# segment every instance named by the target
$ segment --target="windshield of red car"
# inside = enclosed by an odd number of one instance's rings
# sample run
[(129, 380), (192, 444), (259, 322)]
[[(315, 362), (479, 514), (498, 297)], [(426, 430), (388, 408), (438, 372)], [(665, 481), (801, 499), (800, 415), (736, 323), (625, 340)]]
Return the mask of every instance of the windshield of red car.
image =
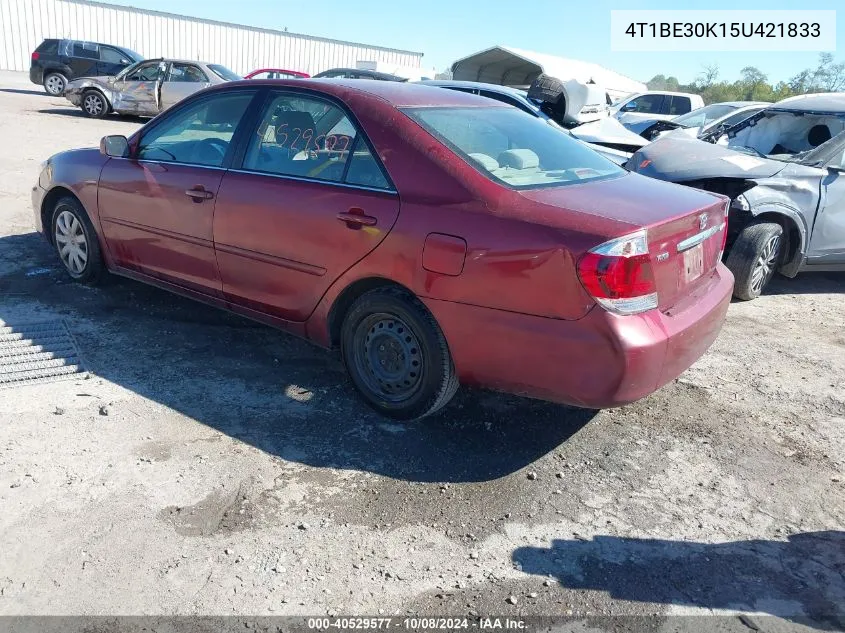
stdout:
[(417, 107), (403, 109), (404, 112), (484, 175), (495, 181), (516, 189), (566, 185), (618, 176), (625, 173), (623, 169), (557, 128), (516, 108), (504, 107)]

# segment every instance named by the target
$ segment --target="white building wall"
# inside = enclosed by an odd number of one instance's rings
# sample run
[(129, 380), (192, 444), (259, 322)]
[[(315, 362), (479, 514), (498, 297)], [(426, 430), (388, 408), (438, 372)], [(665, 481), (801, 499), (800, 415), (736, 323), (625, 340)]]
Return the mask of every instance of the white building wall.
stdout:
[(45, 38), (64, 38), (85, 40), (128, 47), (147, 57), (171, 57), (193, 59), (222, 64), (241, 74), (263, 67), (287, 68), (313, 74), (334, 67), (355, 67), (359, 61), (381, 62), (398, 66), (419, 67), (422, 54), (413, 52), (339, 41), (285, 32), (230, 24), (85, 0), (0, 0), (0, 70), (29, 70), (31, 53)]

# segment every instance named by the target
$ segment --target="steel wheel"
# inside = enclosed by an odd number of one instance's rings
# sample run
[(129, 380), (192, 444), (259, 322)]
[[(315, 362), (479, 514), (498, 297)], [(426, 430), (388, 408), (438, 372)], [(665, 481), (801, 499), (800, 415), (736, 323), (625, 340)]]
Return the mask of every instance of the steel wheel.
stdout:
[(754, 293), (759, 294), (763, 288), (773, 275), (777, 267), (780, 250), (781, 239), (780, 235), (774, 235), (766, 242), (760, 252), (751, 275), (751, 288)]
[(89, 247), (81, 221), (71, 211), (63, 210), (58, 215), (55, 224), (55, 241), (60, 258), (71, 276), (78, 277), (84, 273), (88, 262), (89, 254)]
[(52, 95), (57, 96), (61, 95), (64, 91), (65, 87), (65, 80), (60, 74), (51, 74), (45, 79), (44, 86), (47, 92)]
[(85, 95), (83, 102), (83, 109), (90, 117), (99, 117), (103, 115), (106, 105), (104, 98), (94, 91)]
[(409, 326), (401, 319), (395, 316), (383, 313), (370, 315), (359, 324), (355, 336), (354, 362), (367, 387), (385, 401), (396, 403), (403, 402), (411, 398), (420, 386), (424, 359), (419, 341)]

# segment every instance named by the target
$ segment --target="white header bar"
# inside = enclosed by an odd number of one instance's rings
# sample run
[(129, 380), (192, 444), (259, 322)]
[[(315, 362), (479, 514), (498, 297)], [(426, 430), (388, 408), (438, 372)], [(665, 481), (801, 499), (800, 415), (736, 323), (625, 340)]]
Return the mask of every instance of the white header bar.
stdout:
[(662, 52), (793, 51), (835, 52), (836, 48), (836, 10), (612, 10), (611, 15), (611, 51)]

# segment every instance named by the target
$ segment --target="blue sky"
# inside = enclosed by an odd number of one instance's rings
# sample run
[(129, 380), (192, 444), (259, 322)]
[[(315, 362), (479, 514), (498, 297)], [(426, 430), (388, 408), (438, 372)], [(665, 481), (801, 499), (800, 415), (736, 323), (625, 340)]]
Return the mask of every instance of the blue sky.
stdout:
[(599, 63), (643, 82), (658, 73), (677, 76), (682, 83), (692, 81), (706, 64), (718, 63), (721, 79), (735, 80), (745, 65), (757, 66), (774, 81), (786, 79), (805, 68), (815, 66), (818, 56), (815, 52), (785, 53), (613, 53), (610, 49), (609, 25), (611, 9), (837, 9), (837, 41), (840, 51), (833, 51), (838, 61), (845, 61), (845, 4), (832, 0), (819, 0), (799, 4), (793, 0), (692, 2), (682, 5), (676, 1), (534, 0), (527, 2), (492, 0), (367, 0), (358, 3), (347, 0), (165, 0), (108, 0), (114, 3), (268, 28), (287, 29), (293, 32), (424, 52), (423, 66), (442, 70), (459, 58), (496, 44), (501, 44)]

